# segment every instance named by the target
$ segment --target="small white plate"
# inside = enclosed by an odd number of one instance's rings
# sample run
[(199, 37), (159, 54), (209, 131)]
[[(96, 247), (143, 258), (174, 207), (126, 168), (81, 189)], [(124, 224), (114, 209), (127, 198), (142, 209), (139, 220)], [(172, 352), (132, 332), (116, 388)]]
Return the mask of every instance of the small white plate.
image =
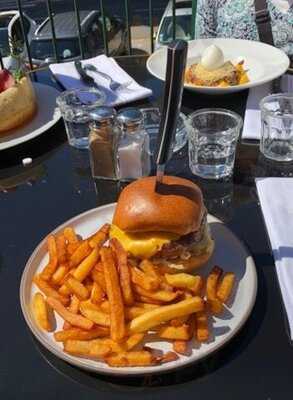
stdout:
[[(223, 51), (225, 61), (231, 60), (235, 64), (239, 58), (244, 59), (244, 67), (248, 72), (248, 76), (251, 82), (241, 85), (233, 86), (222, 88), (217, 87), (197, 86), (184, 83), (185, 88), (196, 92), (200, 92), (208, 94), (221, 94), (235, 92), (257, 86), (273, 80), (285, 73), (290, 64), (288, 56), (281, 50), (267, 44), (255, 41), (236, 39), (196, 39), (188, 42), (187, 66), (199, 62), (202, 54), (205, 49), (212, 44), (216, 45)], [(161, 80), (165, 80), (166, 66), (166, 46), (153, 53), (147, 60), (147, 68), (151, 74)]]
[[(220, 348), (234, 336), (246, 321), (252, 310), (255, 300), (257, 288), (257, 279), (254, 261), (243, 245), (231, 231), (220, 221), (209, 214), (208, 219), (216, 245), (214, 254), (208, 265), (197, 272), (201, 274), (207, 275), (213, 265), (217, 264), (227, 271), (233, 271), (236, 275), (236, 288), (231, 306), (225, 310), (222, 318), (213, 318), (213, 327), (214, 337), (209, 343), (204, 343), (199, 346), (193, 343), (191, 356), (181, 356), (178, 360), (165, 364), (147, 367), (117, 368), (110, 367), (103, 363), (98, 361), (72, 356), (63, 352), (61, 344), (54, 341), (52, 333), (41, 331), (36, 324), (31, 309), (31, 301), (34, 294), (37, 290), (32, 283), (33, 276), (43, 269), (48, 260), (45, 239), (40, 243), (29, 259), (23, 272), (20, 288), (20, 299), (23, 315), (30, 329), (35, 336), (47, 349), (58, 357), (74, 365), (87, 370), (109, 375), (137, 375), (149, 373), (160, 373), (169, 370), (173, 370), (200, 360)], [(110, 204), (86, 212), (77, 216), (55, 229), (52, 233), (58, 233), (69, 225), (74, 227), (78, 233), (85, 237), (93, 233), (103, 224), (112, 221), (115, 204)], [(152, 341), (148, 346), (165, 351), (172, 350), (172, 345), (165, 341)], [(57, 321), (57, 329), (60, 330), (62, 326), (62, 321), (58, 316)]]
[(0, 151), (20, 144), (30, 140), (40, 135), (52, 127), (60, 118), (61, 114), (56, 104), (56, 99), (61, 92), (50, 86), (34, 82), (32, 82), (35, 90), (37, 102), (37, 111), (33, 119), (21, 127), (11, 130), (8, 134), (0, 135)]

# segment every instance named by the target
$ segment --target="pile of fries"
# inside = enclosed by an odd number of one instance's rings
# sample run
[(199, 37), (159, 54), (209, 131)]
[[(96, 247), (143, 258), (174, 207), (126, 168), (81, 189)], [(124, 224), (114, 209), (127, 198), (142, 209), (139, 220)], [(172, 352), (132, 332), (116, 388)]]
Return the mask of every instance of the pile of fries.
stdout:
[[(55, 312), (64, 320), (62, 330), (53, 332), (55, 340), (63, 344), (64, 351), (72, 355), (91, 358), (103, 361), (112, 367), (127, 367), (156, 365), (176, 360), (179, 354), (189, 355), (190, 351), (190, 341), (194, 338), (199, 343), (208, 341), (211, 337), (211, 315), (220, 315), (232, 292), (235, 278), (234, 274), (230, 272), (224, 274), (221, 268), (215, 266), (205, 280), (202, 276), (175, 272), (172, 268), (155, 266), (148, 260), (139, 260), (131, 258), (116, 239), (109, 240), (110, 224), (105, 224), (99, 231), (86, 239), (81, 239), (70, 226), (57, 235), (50, 235), (47, 240), (49, 261), (41, 273), (34, 276), (34, 283), (41, 292), (36, 292), (31, 303), (36, 322), (41, 329), (52, 332), (56, 325)], [(145, 345), (154, 339), (172, 342), (173, 350), (162, 354)]]

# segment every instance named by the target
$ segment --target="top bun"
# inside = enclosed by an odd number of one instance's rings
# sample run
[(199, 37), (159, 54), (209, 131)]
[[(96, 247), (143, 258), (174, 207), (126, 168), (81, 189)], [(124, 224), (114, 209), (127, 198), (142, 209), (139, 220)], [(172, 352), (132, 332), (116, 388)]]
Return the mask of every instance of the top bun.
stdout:
[(164, 176), (162, 183), (156, 184), (156, 177), (152, 176), (139, 179), (129, 184), (121, 193), (116, 208), (113, 219), (113, 224), (117, 226), (125, 232), (169, 232), (182, 236), (198, 230), (205, 212), (203, 201), (202, 193), (199, 187), (191, 181), (181, 178), (173, 176)]

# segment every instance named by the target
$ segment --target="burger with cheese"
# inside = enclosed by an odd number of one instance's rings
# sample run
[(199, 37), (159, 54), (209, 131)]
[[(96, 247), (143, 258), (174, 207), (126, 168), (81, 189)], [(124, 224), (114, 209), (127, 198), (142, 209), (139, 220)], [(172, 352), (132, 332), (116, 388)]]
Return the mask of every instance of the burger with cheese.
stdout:
[(172, 176), (164, 176), (162, 182), (158, 184), (155, 177), (148, 177), (137, 180), (130, 184), (121, 192), (114, 215), (109, 237), (118, 239), (128, 253), (135, 258), (144, 259), (150, 259), (155, 265), (166, 265), (177, 270), (192, 270), (205, 264), (213, 254), (214, 242), (211, 238), (207, 221), (207, 213), (203, 201), (202, 193), (198, 186), (188, 180)]

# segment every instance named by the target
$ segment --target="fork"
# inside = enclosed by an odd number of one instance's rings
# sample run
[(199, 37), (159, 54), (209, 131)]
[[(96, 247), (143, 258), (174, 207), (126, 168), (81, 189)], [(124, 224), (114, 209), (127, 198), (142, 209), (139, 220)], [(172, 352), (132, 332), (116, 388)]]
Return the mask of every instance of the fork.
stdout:
[(128, 87), (131, 83), (131, 81), (126, 82), (122, 84), (114, 80), (107, 74), (97, 69), (98, 68), (91, 64), (86, 64), (82, 66), (84, 67), (84, 69), (98, 74), (109, 81), (110, 81), (109, 86), (109, 88), (113, 91), (115, 91), (123, 89)]

